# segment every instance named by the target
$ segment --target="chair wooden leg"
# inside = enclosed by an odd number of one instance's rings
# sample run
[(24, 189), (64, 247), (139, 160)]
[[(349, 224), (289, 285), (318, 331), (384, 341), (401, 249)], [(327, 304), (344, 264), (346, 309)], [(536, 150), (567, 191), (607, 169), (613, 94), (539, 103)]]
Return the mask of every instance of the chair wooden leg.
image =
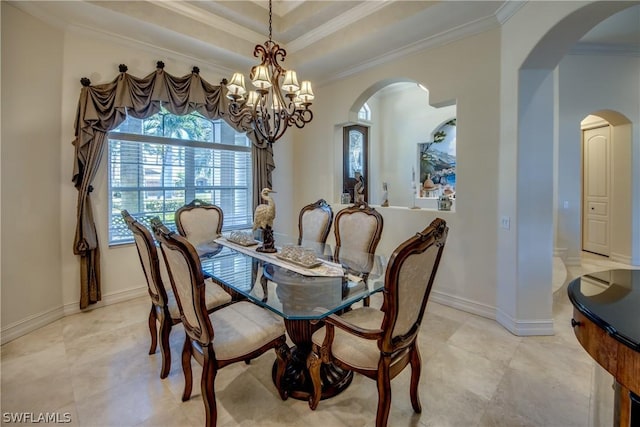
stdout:
[(206, 421), (205, 424), (206, 427), (215, 427), (217, 423), (217, 410), (214, 385), (217, 372), (215, 364), (216, 363), (211, 344), (203, 348), (203, 360), (201, 384), (201, 391), (205, 408)]
[(370, 305), (370, 297), (365, 297), (363, 300), (363, 307), (369, 307)]
[(391, 391), (389, 370), (391, 359), (388, 357), (382, 357), (378, 365), (378, 375), (377, 379), (378, 397), (378, 404), (376, 418), (376, 427), (386, 427), (390, 411), (391, 401)]
[(183, 347), (182, 356), (182, 364), (185, 382), (185, 386), (182, 398), (182, 401), (186, 401), (190, 399), (191, 392), (192, 388), (192, 370), (191, 366), (192, 348), (191, 340), (189, 336), (185, 333), (185, 342)]
[(156, 326), (157, 317), (156, 310), (154, 305), (152, 302), (148, 321), (151, 340), (151, 345), (149, 351), (149, 355), (155, 354), (157, 346), (157, 324)]
[(421, 413), (422, 410), (418, 392), (420, 375), (421, 375), (421, 358), (420, 353), (418, 347), (414, 344), (410, 357), (411, 372), (410, 394), (412, 406), (416, 413)]
[(167, 313), (160, 312), (158, 317), (160, 321), (160, 328), (159, 332), (160, 338), (160, 349), (162, 356), (162, 364), (160, 378), (163, 379), (167, 377), (170, 371), (171, 365), (171, 353), (169, 339), (170, 334), (172, 327), (171, 319), (169, 317)]
[(309, 397), (309, 407), (313, 410), (317, 409), (318, 404), (321, 399), (321, 391), (322, 383), (320, 373), (320, 369), (322, 364), (322, 360), (316, 352), (316, 348), (311, 352), (310, 352), (307, 358), (307, 366), (312, 382), (313, 389)]

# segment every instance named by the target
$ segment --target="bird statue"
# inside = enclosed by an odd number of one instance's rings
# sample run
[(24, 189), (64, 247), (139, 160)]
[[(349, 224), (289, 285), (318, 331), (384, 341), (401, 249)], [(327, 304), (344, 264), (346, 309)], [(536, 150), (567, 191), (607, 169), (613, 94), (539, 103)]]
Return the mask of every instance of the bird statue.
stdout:
[(262, 230), (263, 238), (263, 243), (256, 250), (260, 252), (266, 252), (271, 253), (276, 252), (274, 241), (272, 228), (275, 217), (276, 210), (274, 200), (270, 197), (270, 193), (277, 193), (269, 188), (264, 188), (261, 192), (261, 198), (267, 202), (266, 204), (261, 204), (256, 207), (254, 215), (253, 231), (259, 228)]

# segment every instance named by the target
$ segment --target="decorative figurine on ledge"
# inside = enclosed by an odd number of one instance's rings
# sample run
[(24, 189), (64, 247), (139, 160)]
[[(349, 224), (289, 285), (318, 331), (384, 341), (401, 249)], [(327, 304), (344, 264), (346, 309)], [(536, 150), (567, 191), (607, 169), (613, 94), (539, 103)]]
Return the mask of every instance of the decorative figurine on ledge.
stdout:
[(382, 184), (383, 192), (381, 198), (381, 206), (383, 207), (387, 207), (389, 206), (388, 195), (388, 187), (387, 182), (383, 182)]
[(355, 176), (356, 182), (354, 188), (354, 203), (365, 202), (365, 198), (364, 194), (365, 190), (365, 182), (364, 178), (360, 172), (356, 171)]
[(258, 205), (255, 210), (253, 228), (254, 232), (258, 228), (262, 229), (263, 243), (255, 250), (259, 252), (272, 253), (276, 252), (275, 244), (272, 227), (276, 211), (274, 202), (269, 193), (277, 193), (269, 188), (264, 188), (261, 192), (261, 197), (268, 203)]

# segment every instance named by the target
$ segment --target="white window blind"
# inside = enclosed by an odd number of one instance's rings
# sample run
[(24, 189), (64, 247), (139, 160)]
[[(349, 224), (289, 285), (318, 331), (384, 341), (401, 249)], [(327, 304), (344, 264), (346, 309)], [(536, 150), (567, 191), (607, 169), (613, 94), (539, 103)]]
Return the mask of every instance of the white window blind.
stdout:
[(169, 227), (175, 229), (175, 210), (196, 198), (222, 207), (224, 215), (223, 230), (251, 227), (252, 222), (251, 187), (252, 180), (250, 140), (243, 134), (237, 132), (222, 120), (211, 121), (196, 113), (185, 116), (176, 116), (163, 111), (147, 119), (137, 119), (130, 117), (117, 129), (109, 133), (109, 179), (110, 211), (109, 244), (132, 242), (133, 237), (122, 220), (120, 212), (125, 209), (148, 227), (150, 218), (157, 216)]

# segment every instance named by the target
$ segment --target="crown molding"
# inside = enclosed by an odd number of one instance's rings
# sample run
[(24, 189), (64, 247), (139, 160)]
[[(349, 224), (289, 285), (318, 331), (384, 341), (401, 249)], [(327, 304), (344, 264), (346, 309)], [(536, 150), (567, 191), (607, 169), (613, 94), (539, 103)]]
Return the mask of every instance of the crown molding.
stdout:
[[(285, 16), (289, 13), (303, 4), (307, 0), (287, 0), (285, 1), (274, 1), (272, 6), (274, 14), (281, 18)], [(268, 1), (264, 0), (252, 0), (255, 4), (261, 7), (266, 10), (268, 10)]]
[(499, 24), (495, 16), (490, 16), (443, 32), (417, 41), (390, 52), (378, 56), (363, 62), (318, 82), (318, 86), (342, 79), (352, 75), (383, 64), (395, 60), (435, 47), (439, 47), (453, 42), (497, 27)]
[[(157, 45), (140, 41), (117, 33), (109, 32), (97, 29), (93, 27), (86, 27), (78, 25), (68, 25), (66, 30), (72, 33), (83, 34), (98, 38), (103, 40), (120, 44), (129, 47), (133, 47), (156, 55), (160, 52), (165, 54), (167, 58), (172, 58), (198, 66), (201, 70), (201, 75), (203, 69), (219, 74), (221, 76), (231, 76), (236, 70), (206, 60), (201, 58), (192, 56), (173, 50), (161, 47)], [(185, 75), (191, 71), (185, 70)]]
[(243, 26), (230, 21), (217, 15), (192, 6), (185, 2), (170, 2), (158, 0), (149, 0), (149, 3), (163, 8), (180, 15), (217, 29), (237, 37), (255, 44), (263, 44), (265, 35), (251, 30)]
[(286, 44), (289, 53), (294, 53), (303, 49), (333, 34), (339, 30), (348, 26), (353, 23), (361, 20), (365, 17), (370, 15), (382, 9), (390, 4), (391, 0), (378, 1), (364, 2), (331, 20), (306, 33), (300, 37)]
[(63, 30), (68, 27), (69, 23), (56, 17), (51, 14), (47, 13), (39, 6), (35, 2), (7, 0), (7, 3), (15, 7), (23, 12), (36, 18), (56, 28)]
[(510, 0), (507, 1), (496, 11), (495, 16), (498, 21), (501, 25), (505, 23), (509, 19), (530, 0), (518, 0), (514, 1)]
[(636, 45), (622, 45), (618, 44), (614, 45), (601, 43), (590, 43), (578, 42), (570, 49), (569, 54), (572, 55), (590, 55), (613, 56), (621, 56), (640, 57), (640, 47)]

